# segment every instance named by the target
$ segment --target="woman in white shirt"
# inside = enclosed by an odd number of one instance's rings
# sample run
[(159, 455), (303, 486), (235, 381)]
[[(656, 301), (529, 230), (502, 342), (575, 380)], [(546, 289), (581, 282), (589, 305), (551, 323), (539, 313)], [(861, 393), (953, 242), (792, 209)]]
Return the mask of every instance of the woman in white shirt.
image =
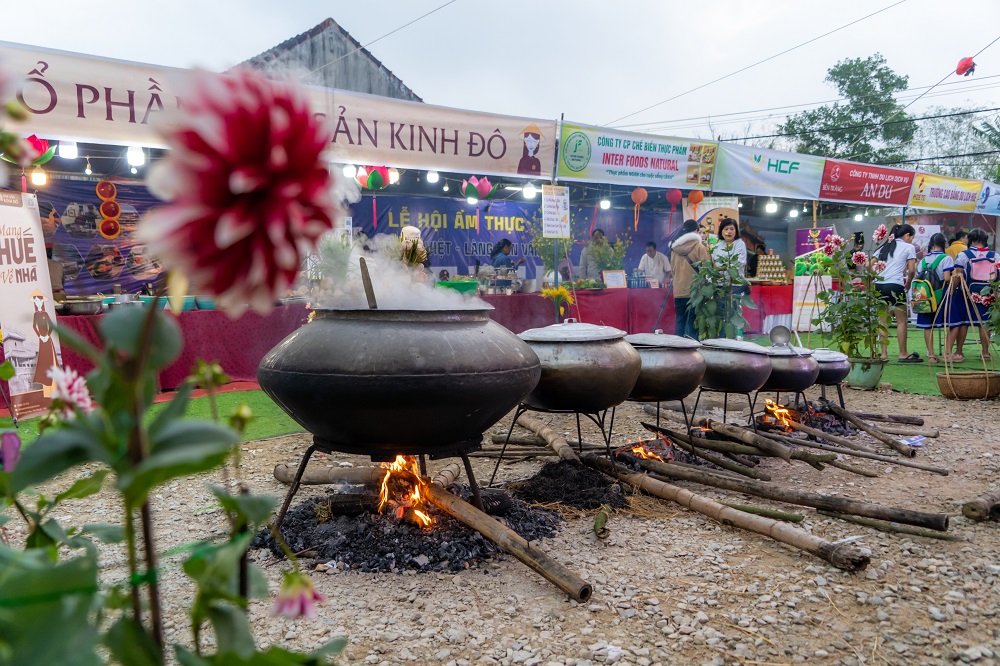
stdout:
[[(916, 231), (910, 224), (897, 224), (891, 230), (888, 242), (882, 247), (877, 256), (885, 265), (879, 273), (876, 289), (889, 306), (890, 312), (895, 314), (897, 337), (899, 348), (898, 360), (902, 363), (918, 363), (924, 361), (917, 352), (907, 353), (907, 301), (906, 297), (915, 274), (916, 262), (916, 251), (912, 243)], [(883, 338), (881, 358), (887, 359), (887, 338)], [(883, 322), (887, 329), (889, 322)]]
[[(731, 218), (725, 217), (719, 222), (718, 235), (718, 241), (712, 251), (712, 261), (717, 266), (726, 266), (732, 259), (736, 257), (739, 275), (745, 278), (747, 262), (747, 249), (744, 241), (739, 238), (739, 231), (737, 222)], [(730, 297), (723, 302), (723, 320), (728, 322), (731, 310), (739, 307), (743, 295), (749, 294), (749, 288), (742, 284), (729, 284)], [(742, 331), (736, 331), (737, 338), (742, 337)]]

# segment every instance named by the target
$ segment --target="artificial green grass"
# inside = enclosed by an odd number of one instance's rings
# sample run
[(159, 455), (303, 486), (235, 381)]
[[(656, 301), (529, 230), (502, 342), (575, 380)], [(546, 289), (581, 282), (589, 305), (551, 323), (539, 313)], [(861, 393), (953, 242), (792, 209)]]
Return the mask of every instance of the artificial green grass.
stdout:
[[(303, 431), (302, 427), (285, 414), (265, 393), (259, 391), (237, 391), (220, 393), (216, 395), (219, 417), (222, 422), (226, 422), (230, 414), (243, 403), (249, 406), (254, 416), (244, 433), (244, 439), (250, 440)], [(185, 414), (185, 418), (202, 419), (212, 419), (210, 404), (208, 397), (201, 397), (190, 400)], [(18, 433), (24, 444), (32, 443), (38, 436), (39, 417), (19, 421)], [(0, 418), (0, 430), (13, 429), (12, 418)], [(152, 406), (150, 417), (165, 407), (167, 403), (159, 403)]]

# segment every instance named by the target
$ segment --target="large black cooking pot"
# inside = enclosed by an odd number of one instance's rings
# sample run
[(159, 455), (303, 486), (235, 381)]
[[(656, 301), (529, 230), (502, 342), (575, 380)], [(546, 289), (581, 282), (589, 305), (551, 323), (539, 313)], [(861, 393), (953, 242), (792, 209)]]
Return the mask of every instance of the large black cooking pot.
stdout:
[(481, 440), (482, 433), (509, 412), (538, 382), (541, 364), (531, 348), (502, 326), (490, 320), (487, 306), (481, 309), (437, 311), (391, 310), (316, 310), (316, 318), (288, 336), (264, 357), (257, 372), (261, 388), (298, 423), (315, 435), (317, 442), (333, 450), (368, 455), (375, 460), (393, 459), (397, 454), (449, 454)]
[(541, 363), (541, 377), (533, 391), (523, 400), (526, 405), (542, 409), (560, 411), (577, 411), (583, 413), (599, 413), (628, 399), (641, 370), (641, 358), (632, 346), (624, 340), (625, 332), (611, 327), (570, 322), (524, 331), (518, 336), (534, 349)]
[(819, 372), (817, 378), (814, 383), (818, 385), (834, 385), (844, 381), (850, 372), (851, 368), (848, 355), (839, 352), (827, 349), (817, 349), (813, 351), (813, 358), (817, 361), (819, 368)]
[(700, 351), (706, 362), (706, 373), (700, 385), (706, 389), (736, 393), (747, 393), (760, 389), (771, 374), (771, 360), (765, 348), (753, 343), (728, 339), (709, 339), (701, 341), (703, 346)]
[(633, 346), (640, 355), (642, 365), (638, 379), (629, 396), (629, 400), (653, 402), (677, 400), (682, 400), (698, 388), (705, 374), (706, 362), (699, 350), (702, 346), (699, 342), (683, 337), (657, 332), (637, 334), (626, 336), (625, 340)]
[(786, 392), (792, 392), (797, 393), (803, 391), (814, 384), (819, 373), (819, 365), (812, 355), (812, 351), (804, 348), (796, 348), (786, 345), (765, 348), (769, 355), (772, 367), (771, 373), (761, 389), (765, 391)]

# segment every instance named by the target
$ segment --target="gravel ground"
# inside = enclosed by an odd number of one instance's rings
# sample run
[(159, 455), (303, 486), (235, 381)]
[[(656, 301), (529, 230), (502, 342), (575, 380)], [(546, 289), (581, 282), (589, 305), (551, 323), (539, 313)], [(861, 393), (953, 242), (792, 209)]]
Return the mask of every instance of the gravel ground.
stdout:
[[(692, 664), (935, 664), (951, 662), (1000, 663), (1000, 524), (967, 522), (960, 514), (961, 503), (1000, 486), (1000, 433), (996, 428), (997, 403), (958, 403), (935, 397), (850, 391), (847, 407), (860, 411), (921, 416), (941, 433), (915, 459), (953, 470), (948, 477), (866, 460), (856, 464), (880, 472), (874, 480), (831, 468), (821, 472), (799, 462), (791, 466), (773, 458), (762, 463), (778, 484), (953, 515), (951, 531), (967, 541), (951, 542), (883, 533), (795, 508), (807, 518), (798, 526), (831, 541), (860, 535), (858, 543), (872, 552), (871, 567), (858, 574), (846, 574), (818, 559), (762, 537), (725, 526), (665, 501), (643, 502), (643, 510), (611, 515), (608, 538), (599, 541), (593, 534), (593, 513), (570, 512), (557, 537), (540, 541), (540, 547), (594, 585), (594, 597), (586, 604), (574, 603), (511, 556), (459, 573), (362, 573), (331, 566), (312, 575), (317, 587), (328, 599), (315, 619), (286, 620), (269, 616), (269, 600), (253, 601), (250, 612), (260, 643), (309, 650), (341, 634), (351, 638), (340, 663), (380, 665), (427, 662), (451, 666), (489, 665)], [(152, 498), (161, 551), (224, 533), (223, 521), (204, 485), (222, 480), (220, 474), (180, 480), (161, 488)], [(295, 464), (308, 443), (304, 434), (245, 443), (242, 472), (254, 491), (281, 495), (286, 488), (273, 479), (275, 463)], [(163, 579), (168, 641), (190, 641), (185, 614), (192, 592), (179, 567), (182, 555), (165, 557)], [(58, 518), (65, 524), (120, 520), (120, 511), (103, 496), (64, 504)], [(643, 437), (640, 406), (628, 404), (618, 410), (616, 444)], [(501, 481), (530, 478), (546, 459), (501, 465)], [(262, 549), (252, 553), (276, 590), (283, 565)], [(123, 551), (111, 547), (102, 554), (108, 578), (125, 576)], [(576, 434), (570, 417), (548, 414), (540, 418), (561, 432)], [(326, 456), (313, 465), (370, 464), (364, 457)], [(768, 502), (687, 485), (705, 495), (764, 505)], [(494, 460), (473, 459), (479, 479), (488, 479)], [(50, 483), (47, 493), (67, 487), (80, 473)], [(322, 487), (304, 487), (299, 498), (322, 492)], [(493, 430), (499, 435), (510, 423), (510, 415)], [(6, 527), (17, 539), (17, 520)], [(597, 440), (592, 425), (584, 437)]]

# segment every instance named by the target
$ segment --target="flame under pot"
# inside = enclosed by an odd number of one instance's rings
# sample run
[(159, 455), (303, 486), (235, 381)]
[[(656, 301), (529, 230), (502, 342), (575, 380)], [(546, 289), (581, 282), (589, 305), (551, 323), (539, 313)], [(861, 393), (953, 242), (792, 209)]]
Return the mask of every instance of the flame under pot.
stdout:
[(767, 380), (771, 372), (771, 360), (764, 347), (748, 342), (724, 339), (709, 339), (702, 342), (703, 346), (700, 351), (706, 362), (706, 371), (700, 386), (706, 389), (736, 393), (747, 393), (760, 389)]
[(799, 350), (797, 354), (791, 347), (778, 347), (769, 349), (772, 370), (767, 380), (760, 390), (783, 392), (801, 392), (814, 384), (819, 373), (819, 365), (813, 357), (810, 350)]
[(628, 398), (639, 376), (642, 362), (638, 352), (624, 338), (625, 332), (609, 327), (578, 323), (565, 323), (526, 331), (519, 335), (534, 349), (541, 363), (541, 377), (536, 387), (524, 400), (527, 405), (546, 410), (598, 413), (623, 402)]
[(531, 348), (502, 326), (490, 320), (487, 309), (443, 311), (359, 310), (317, 310), (315, 319), (288, 336), (264, 357), (257, 372), (261, 388), (292, 418), (333, 450), (372, 456), (376, 460), (392, 459), (396, 454), (454, 454), (461, 444), (480, 440), (483, 432), (501, 419), (537, 384), (541, 365)]
[(699, 342), (672, 335), (655, 333), (653, 334), (639, 334), (627, 336), (626, 341), (633, 345), (641, 357), (641, 370), (638, 379), (629, 396), (630, 400), (653, 402), (660, 401), (682, 400), (693, 392), (702, 382), (706, 369), (706, 362), (699, 350), (701, 346)]

